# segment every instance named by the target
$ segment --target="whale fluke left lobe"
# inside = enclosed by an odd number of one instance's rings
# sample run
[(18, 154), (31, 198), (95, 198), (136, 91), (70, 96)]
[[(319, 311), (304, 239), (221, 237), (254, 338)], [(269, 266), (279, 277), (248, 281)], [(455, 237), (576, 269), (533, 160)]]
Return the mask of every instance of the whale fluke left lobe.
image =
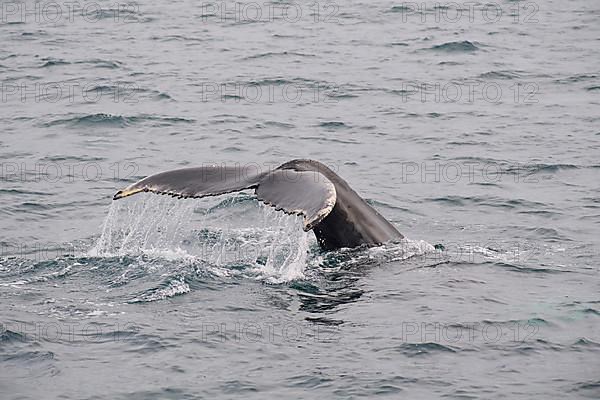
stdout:
[(278, 169), (268, 172), (260, 172), (250, 173), (240, 167), (208, 166), (209, 167), (186, 168), (158, 173), (147, 177), (114, 194), (113, 201), (142, 192), (150, 192), (158, 194), (165, 194), (179, 198), (199, 198), (207, 196), (214, 196), (249, 189), (255, 189), (258, 199), (271, 206), (286, 213), (304, 216), (304, 231), (310, 230), (331, 212), (336, 202), (336, 192), (334, 184), (323, 175), (315, 171), (298, 171), (291, 169)]
[(165, 194), (181, 198), (198, 198), (219, 195), (256, 187), (260, 181), (267, 173), (248, 171), (240, 167), (227, 167), (214, 165), (210, 166), (178, 169), (159, 173), (149, 176), (118, 192), (112, 198), (116, 200), (142, 192), (151, 192), (159, 194)]

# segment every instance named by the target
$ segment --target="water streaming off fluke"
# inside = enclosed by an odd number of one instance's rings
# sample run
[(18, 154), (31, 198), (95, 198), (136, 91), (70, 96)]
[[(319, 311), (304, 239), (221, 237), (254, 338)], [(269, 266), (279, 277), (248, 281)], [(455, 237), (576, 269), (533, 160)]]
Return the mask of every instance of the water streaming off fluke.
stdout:
[(229, 275), (244, 272), (274, 282), (283, 282), (303, 277), (312, 233), (303, 231), (300, 218), (277, 212), (245, 194), (228, 197), (201, 199), (176, 200), (165, 196), (145, 195), (112, 203), (103, 225), (101, 236), (88, 254), (94, 257), (141, 256), (194, 264), (198, 268), (205, 268), (220, 275)]

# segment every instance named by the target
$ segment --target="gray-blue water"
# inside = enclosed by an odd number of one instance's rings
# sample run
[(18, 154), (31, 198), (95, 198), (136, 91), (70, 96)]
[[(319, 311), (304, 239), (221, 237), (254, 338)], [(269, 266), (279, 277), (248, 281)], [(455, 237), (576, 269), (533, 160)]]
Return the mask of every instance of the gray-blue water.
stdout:
[[(600, 398), (600, 3), (585, 0), (481, 3), (323, 2), (143, 2), (0, 2), (0, 399), (403, 398), (517, 399)], [(261, 205), (248, 193), (185, 202), (144, 193), (112, 204), (112, 194), (138, 179), (162, 170), (213, 163), (267, 169), (294, 158), (312, 158), (327, 163), (409, 238), (380, 248), (322, 252), (298, 220)]]

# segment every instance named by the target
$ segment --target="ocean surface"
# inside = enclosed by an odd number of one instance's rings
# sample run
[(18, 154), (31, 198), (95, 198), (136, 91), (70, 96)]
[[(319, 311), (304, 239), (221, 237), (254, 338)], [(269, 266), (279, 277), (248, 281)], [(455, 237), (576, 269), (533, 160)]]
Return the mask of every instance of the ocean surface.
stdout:
[[(408, 2), (376, 1), (270, 2), (45, 2), (0, 2), (0, 399), (348, 399), (352, 398), (461, 399), (600, 399), (600, 2), (590, 1)], [(114, 203), (112, 194), (142, 177), (164, 170), (215, 163), (247, 170), (268, 170), (296, 157), (324, 161), (406, 236), (405, 240), (370, 249), (319, 250), (312, 232), (303, 232), (301, 218), (281, 214), (258, 202), (250, 192), (189, 201), (143, 193)]]

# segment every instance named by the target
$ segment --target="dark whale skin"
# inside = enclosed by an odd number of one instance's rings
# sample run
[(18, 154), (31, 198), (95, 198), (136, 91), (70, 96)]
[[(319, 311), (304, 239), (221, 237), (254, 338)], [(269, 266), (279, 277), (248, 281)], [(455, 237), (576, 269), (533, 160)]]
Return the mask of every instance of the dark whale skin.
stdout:
[(342, 248), (350, 248), (363, 245), (372, 246), (377, 246), (391, 240), (398, 240), (404, 237), (393, 225), (382, 216), (351, 188), (346, 181), (325, 165), (317, 161), (300, 159), (291, 161), (282, 165), (277, 169), (291, 169), (299, 171), (312, 171), (320, 173), (334, 184), (336, 191), (336, 203), (332, 210), (321, 222), (314, 226), (313, 230), (320, 246), (325, 250), (332, 250)]

